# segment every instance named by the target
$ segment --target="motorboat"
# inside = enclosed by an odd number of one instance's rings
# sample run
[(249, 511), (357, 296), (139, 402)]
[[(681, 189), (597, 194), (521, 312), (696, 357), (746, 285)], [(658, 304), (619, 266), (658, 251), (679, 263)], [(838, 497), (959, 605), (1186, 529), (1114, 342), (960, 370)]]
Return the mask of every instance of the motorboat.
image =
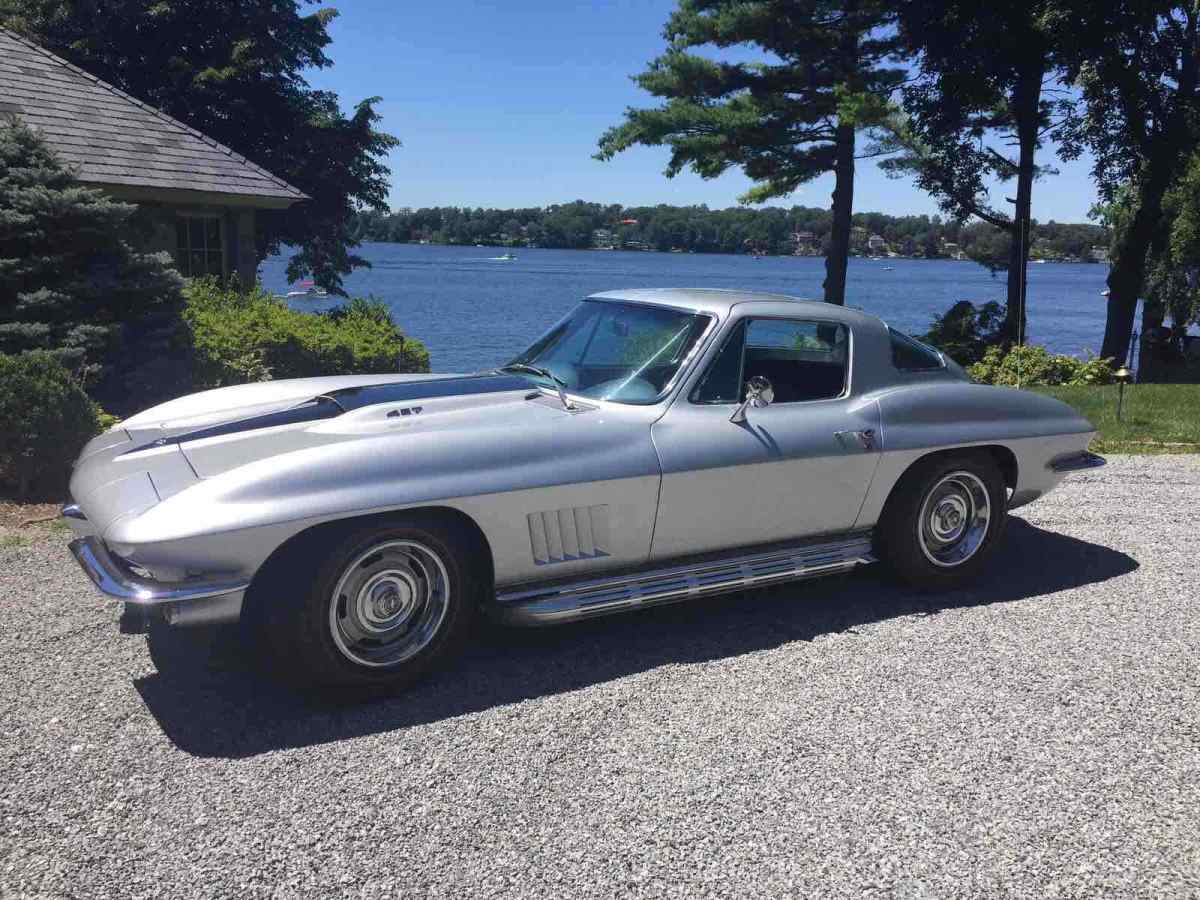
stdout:
[(300, 289), (287, 292), (286, 298), (313, 297), (323, 298), (329, 296), (326, 289), (318, 287), (314, 281), (307, 280), (298, 282)]

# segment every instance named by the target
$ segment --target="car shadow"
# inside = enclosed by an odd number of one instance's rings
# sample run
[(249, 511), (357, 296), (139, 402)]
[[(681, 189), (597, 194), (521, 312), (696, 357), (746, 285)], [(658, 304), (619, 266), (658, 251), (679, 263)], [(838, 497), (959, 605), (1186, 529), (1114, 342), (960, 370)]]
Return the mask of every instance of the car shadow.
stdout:
[(1130, 573), (1139, 566), (1134, 559), (1113, 549), (1037, 528), (1014, 516), (1002, 545), (981, 579), (971, 587), (938, 595), (921, 594), (889, 582), (877, 566), (860, 573), (724, 596), (544, 630), (521, 630), (484, 626), (463, 658), (403, 694), (357, 704), (298, 693), (269, 680), (246, 654), (235, 627), (189, 630), (153, 628), (147, 640), (158, 672), (135, 681), (136, 688), (168, 738), (185, 752), (204, 757), (237, 758), (407, 728), (535, 698), (563, 693), (673, 663), (691, 663), (736, 656), (833, 633), (853, 633), (857, 626), (905, 615), (935, 616), (942, 610), (1020, 601), (1052, 602), (1054, 593)]

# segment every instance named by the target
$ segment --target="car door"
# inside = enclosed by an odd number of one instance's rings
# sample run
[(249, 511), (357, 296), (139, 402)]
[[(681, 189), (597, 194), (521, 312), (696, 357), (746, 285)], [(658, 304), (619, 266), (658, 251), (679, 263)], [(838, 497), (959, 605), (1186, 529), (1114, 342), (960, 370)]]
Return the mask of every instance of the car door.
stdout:
[[(655, 559), (849, 530), (857, 517), (878, 462), (880, 437), (878, 403), (855, 398), (852, 389), (853, 333), (846, 324), (814, 320), (766, 317), (743, 319), (735, 325), (689, 394), (679, 396), (651, 431), (663, 471), (659, 508), (651, 550)], [(730, 421), (745, 396), (745, 383), (755, 375), (766, 377), (774, 388), (775, 400), (765, 407), (747, 409), (744, 423)]]

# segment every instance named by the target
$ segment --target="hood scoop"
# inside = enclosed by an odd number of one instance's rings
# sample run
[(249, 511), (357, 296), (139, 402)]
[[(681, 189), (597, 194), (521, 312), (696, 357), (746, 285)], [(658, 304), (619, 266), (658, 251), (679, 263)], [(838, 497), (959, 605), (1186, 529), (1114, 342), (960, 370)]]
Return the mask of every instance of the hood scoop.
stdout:
[(332, 419), (349, 412), (371, 406), (394, 403), (401, 404), (413, 401), (527, 390), (529, 386), (527, 381), (515, 376), (499, 374), (478, 375), (343, 388), (318, 395), (295, 406), (165, 436), (123, 452), (129, 454), (153, 448), (279, 426)]

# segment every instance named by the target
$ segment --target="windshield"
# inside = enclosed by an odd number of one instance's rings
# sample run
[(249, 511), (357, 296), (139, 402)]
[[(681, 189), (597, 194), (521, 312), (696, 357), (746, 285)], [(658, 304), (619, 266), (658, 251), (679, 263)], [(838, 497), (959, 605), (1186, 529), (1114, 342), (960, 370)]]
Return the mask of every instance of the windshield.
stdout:
[[(543, 368), (559, 379), (567, 391), (581, 396), (632, 404), (653, 404), (665, 394), (711, 321), (710, 317), (682, 311), (640, 305), (594, 301), (585, 301), (509, 364), (522, 364)], [(522, 371), (523, 376), (549, 388), (555, 387), (550, 379)]]

